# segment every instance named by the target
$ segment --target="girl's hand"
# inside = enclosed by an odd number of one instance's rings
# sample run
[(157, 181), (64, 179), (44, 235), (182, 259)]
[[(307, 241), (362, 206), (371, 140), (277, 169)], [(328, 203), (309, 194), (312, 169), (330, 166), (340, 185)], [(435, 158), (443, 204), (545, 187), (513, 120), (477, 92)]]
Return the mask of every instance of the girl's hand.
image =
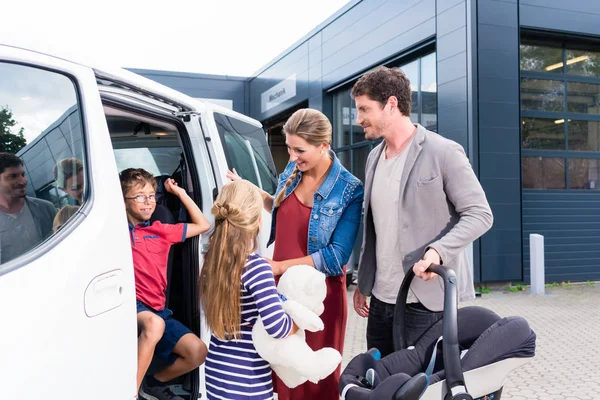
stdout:
[(167, 192), (171, 193), (177, 196), (178, 197), (186, 193), (184, 189), (179, 187), (177, 183), (174, 179), (170, 178), (165, 181), (164, 185)]
[(227, 170), (226, 177), (232, 181), (239, 180), (243, 179), (238, 175), (238, 174), (235, 168), (231, 169), (233, 170)]

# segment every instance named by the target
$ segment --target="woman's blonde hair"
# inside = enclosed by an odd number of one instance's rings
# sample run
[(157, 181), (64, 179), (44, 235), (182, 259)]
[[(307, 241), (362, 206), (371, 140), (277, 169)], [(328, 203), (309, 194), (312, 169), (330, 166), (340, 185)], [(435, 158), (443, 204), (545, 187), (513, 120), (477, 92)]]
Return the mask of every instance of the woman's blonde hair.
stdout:
[(241, 312), (241, 277), (248, 255), (255, 251), (257, 246), (257, 239), (260, 229), (263, 200), (257, 188), (246, 180), (236, 180), (223, 186), (211, 210), (215, 218), (215, 227), (210, 239), (208, 250), (199, 279), (200, 302), (203, 308), (207, 324), (217, 338), (224, 340), (234, 338), (239, 338), (240, 334)]
[[(283, 127), (283, 133), (286, 135), (294, 135), (306, 140), (310, 145), (317, 146), (323, 144), (331, 144), (332, 138), (332, 127), (330, 121), (324, 114), (317, 110), (313, 109), (299, 109), (291, 115)], [(299, 171), (297, 165), (286, 182), (285, 186), (274, 201), (275, 207), (278, 207), (283, 200), (287, 189), (295, 179)]]

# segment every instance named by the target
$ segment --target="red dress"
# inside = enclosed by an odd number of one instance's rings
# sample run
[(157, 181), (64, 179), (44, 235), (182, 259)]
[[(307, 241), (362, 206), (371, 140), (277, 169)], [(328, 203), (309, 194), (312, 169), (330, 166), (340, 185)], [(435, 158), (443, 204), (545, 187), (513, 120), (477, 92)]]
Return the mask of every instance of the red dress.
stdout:
[[(308, 247), (308, 229), (312, 208), (301, 203), (294, 192), (281, 203), (276, 216), (276, 223), (275, 244), (273, 261), (282, 261), (306, 256)], [(326, 278), (327, 294), (324, 304), (325, 312), (320, 316), (324, 323), (324, 329), (319, 332), (306, 332), (306, 339), (308, 344), (314, 351), (324, 347), (333, 347), (343, 354), (343, 349), (347, 318), (347, 305), (346, 278), (345, 273), (340, 276)], [(278, 395), (279, 400), (339, 400), (338, 386), (341, 370), (341, 364), (335, 372), (317, 384), (307, 382), (291, 390), (273, 373), (273, 380), (274, 390)]]

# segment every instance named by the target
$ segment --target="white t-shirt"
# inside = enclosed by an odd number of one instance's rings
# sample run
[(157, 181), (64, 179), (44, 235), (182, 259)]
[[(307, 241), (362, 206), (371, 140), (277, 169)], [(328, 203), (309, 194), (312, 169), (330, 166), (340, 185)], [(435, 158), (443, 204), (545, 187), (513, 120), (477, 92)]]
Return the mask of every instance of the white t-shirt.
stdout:
[[(401, 207), (400, 188), (401, 179), (408, 153), (410, 142), (403, 151), (395, 157), (386, 160), (385, 156), (387, 145), (383, 150), (375, 170), (370, 201), (370, 205), (373, 218), (376, 236), (376, 255), (377, 267), (375, 281), (372, 293), (378, 300), (390, 304), (395, 304), (400, 286), (405, 275), (402, 262), (403, 256), (401, 251), (399, 230), (401, 225), (402, 216), (400, 212)], [(408, 302), (418, 302), (413, 293), (409, 292)]]

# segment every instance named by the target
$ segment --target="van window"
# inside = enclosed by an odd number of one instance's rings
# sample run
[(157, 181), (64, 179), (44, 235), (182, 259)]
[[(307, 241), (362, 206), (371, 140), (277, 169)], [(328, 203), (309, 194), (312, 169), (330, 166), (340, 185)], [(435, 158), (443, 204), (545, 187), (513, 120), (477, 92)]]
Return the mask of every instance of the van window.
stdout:
[(215, 112), (214, 117), (229, 168), (235, 168), (238, 173), (241, 177), (250, 181), (270, 194), (274, 194), (276, 189), (277, 182), (276, 175), (276, 171), (268, 145), (266, 141), (265, 132), (260, 128), (232, 117), (217, 113)]
[(55, 72), (13, 63), (0, 62), (0, 264), (4, 264), (33, 249), (67, 223), (84, 201), (86, 197), (84, 143), (79, 103), (75, 85), (69, 77)]

